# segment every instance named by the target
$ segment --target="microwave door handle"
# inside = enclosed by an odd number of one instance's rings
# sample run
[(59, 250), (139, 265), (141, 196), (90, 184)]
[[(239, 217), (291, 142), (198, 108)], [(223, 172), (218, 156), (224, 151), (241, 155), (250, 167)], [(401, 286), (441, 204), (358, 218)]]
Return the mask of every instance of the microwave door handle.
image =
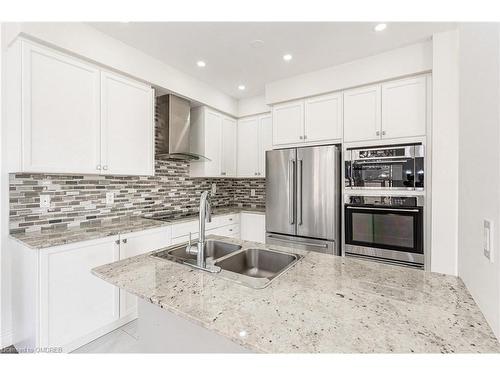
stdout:
[(288, 179), (289, 199), (288, 206), (289, 214), (289, 224), (292, 225), (294, 224), (294, 204), (295, 192), (294, 188), (295, 174), (295, 161), (293, 160), (289, 160), (289, 174)]

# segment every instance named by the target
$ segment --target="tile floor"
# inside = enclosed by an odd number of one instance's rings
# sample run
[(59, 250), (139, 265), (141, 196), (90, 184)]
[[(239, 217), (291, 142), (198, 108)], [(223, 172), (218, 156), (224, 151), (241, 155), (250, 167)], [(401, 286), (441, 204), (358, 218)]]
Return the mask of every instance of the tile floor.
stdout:
[(73, 353), (142, 353), (137, 334), (137, 319), (136, 319), (121, 327), (73, 351)]

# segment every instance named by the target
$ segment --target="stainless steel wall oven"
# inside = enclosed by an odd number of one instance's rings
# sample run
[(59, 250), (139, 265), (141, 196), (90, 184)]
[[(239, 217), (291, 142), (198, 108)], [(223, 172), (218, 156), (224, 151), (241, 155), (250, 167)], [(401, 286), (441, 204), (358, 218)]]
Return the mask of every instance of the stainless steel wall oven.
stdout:
[(424, 213), (422, 196), (401, 197), (391, 196), (347, 196), (345, 203), (345, 255), (354, 255), (419, 267), (424, 267), (424, 243), (423, 223)]
[(424, 145), (420, 144), (410, 144), (390, 146), (365, 148), (351, 148), (346, 150), (345, 159), (345, 183), (346, 189), (387, 189), (420, 190), (424, 190)]

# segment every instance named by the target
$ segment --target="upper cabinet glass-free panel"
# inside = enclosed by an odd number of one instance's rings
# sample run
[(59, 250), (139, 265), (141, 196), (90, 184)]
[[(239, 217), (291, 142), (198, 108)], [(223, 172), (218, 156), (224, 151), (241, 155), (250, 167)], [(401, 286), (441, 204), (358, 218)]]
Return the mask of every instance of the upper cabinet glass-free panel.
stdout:
[(395, 138), (417, 136), (425, 135), (427, 111), (426, 106), (426, 76), (421, 76), (403, 79), (382, 84), (382, 138)]
[(103, 174), (140, 175), (153, 175), (154, 150), (153, 117), (153, 90), (148, 86), (115, 74), (102, 72), (102, 78), (101, 95), (102, 159)]
[(304, 127), (304, 100), (289, 102), (273, 106), (273, 145), (281, 145), (303, 143)]
[(349, 142), (379, 139), (381, 134), (381, 94), (380, 85), (375, 85), (349, 90), (344, 92), (344, 141)]
[(23, 73), (22, 82), (22, 124), (23, 128), (22, 165), (23, 172), (97, 173), (100, 162), (100, 71), (95, 67), (65, 55), (24, 42), (22, 48)]
[(342, 137), (342, 93), (336, 93), (310, 98), (305, 100), (305, 133), (304, 138), (306, 142), (318, 142), (334, 140), (340, 140)]

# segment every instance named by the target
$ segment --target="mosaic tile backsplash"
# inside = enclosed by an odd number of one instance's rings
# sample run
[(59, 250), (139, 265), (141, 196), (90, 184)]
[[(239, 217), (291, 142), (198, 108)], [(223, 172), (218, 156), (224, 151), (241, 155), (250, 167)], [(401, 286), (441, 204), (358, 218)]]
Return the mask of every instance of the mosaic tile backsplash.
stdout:
[[(155, 165), (155, 176), (113, 176), (91, 175), (31, 174), (20, 173), (10, 174), (10, 229), (11, 233), (57, 228), (75, 227), (95, 224), (105, 220), (127, 215), (145, 215), (153, 213), (172, 216), (197, 212), (201, 191), (210, 189), (212, 182), (216, 183), (217, 191), (212, 200), (213, 207), (237, 206), (251, 208), (265, 206), (265, 179), (225, 179), (189, 178), (189, 163), (181, 161), (166, 161), (156, 160)], [(50, 195), (52, 206), (48, 209), (39, 207), (40, 194)], [(114, 204), (106, 205), (106, 192), (114, 192)], [(251, 189), (255, 189), (255, 196), (251, 196)]]

